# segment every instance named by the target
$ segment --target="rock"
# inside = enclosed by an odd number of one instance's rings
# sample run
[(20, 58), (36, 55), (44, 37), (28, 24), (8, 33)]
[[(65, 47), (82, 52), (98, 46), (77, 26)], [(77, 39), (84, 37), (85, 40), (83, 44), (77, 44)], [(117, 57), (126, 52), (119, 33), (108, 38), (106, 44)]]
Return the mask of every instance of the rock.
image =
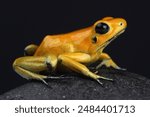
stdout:
[(48, 86), (43, 83), (39, 81), (33, 80), (26, 84), (15, 89), (13, 89), (5, 93), (0, 96), (0, 99), (7, 100), (54, 100), (61, 99), (63, 100), (68, 99), (73, 100), (71, 99), (78, 100), (87, 99), (87, 100), (91, 99), (98, 100), (104, 100), (102, 99), (109, 100), (107, 99), (112, 100), (116, 99), (120, 100), (124, 99), (128, 100), (141, 99), (150, 99), (150, 79), (136, 74), (125, 71), (116, 70), (112, 69), (100, 69), (99, 73), (103, 76), (114, 79), (114, 81), (113, 82), (104, 80), (100, 80), (103, 82), (103, 86), (102, 86), (97, 82), (93, 80), (80, 75), (68, 76), (64, 76), (67, 78), (57, 79), (49, 79), (47, 80)]

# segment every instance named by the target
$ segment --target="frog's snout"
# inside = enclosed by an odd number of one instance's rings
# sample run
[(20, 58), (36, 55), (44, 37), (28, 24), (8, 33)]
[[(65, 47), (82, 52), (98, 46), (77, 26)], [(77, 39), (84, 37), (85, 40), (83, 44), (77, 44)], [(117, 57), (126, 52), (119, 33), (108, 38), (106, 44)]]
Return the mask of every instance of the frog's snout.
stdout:
[(118, 22), (117, 20), (119, 26), (123, 28), (126, 28), (127, 27), (127, 23), (125, 19), (121, 18), (118, 18)]
[(111, 22), (114, 26), (114, 23), (118, 28), (118, 26), (122, 29), (123, 29), (127, 27), (127, 23), (125, 19), (121, 18), (108, 17), (104, 17), (102, 20), (107, 22)]

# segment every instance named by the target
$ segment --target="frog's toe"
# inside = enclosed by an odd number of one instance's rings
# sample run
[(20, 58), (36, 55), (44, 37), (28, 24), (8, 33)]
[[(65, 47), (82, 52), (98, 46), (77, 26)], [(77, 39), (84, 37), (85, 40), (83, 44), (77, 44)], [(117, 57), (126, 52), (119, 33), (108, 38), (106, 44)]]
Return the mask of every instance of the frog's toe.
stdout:
[(126, 68), (122, 68), (118, 66), (114, 69), (125, 71), (128, 70)]
[(46, 78), (51, 79), (61, 79), (66, 77), (63, 76), (49, 76)]
[(104, 64), (104, 62), (100, 63), (100, 64), (96, 66), (96, 70), (97, 70), (103, 66)]
[(97, 70), (93, 73), (98, 74), (100, 72)]
[(102, 86), (103, 86), (103, 83), (99, 80), (102, 79), (112, 81), (113, 81), (113, 79), (102, 77), (99, 78), (95, 80)]
[(104, 77), (103, 76), (99, 76), (98, 80), (99, 79), (103, 79), (106, 80), (113, 81), (113, 79)]
[(103, 83), (99, 80), (101, 79), (96, 79), (97, 82), (102, 86), (103, 86)]
[(48, 86), (48, 84), (44, 79), (40, 79), (44, 84)]

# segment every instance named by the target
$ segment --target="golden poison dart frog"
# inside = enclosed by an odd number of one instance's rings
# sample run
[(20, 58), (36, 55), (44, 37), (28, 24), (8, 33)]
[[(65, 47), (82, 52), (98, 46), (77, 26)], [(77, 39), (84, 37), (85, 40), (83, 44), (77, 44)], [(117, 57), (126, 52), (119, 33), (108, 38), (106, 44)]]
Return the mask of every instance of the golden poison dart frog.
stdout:
[(100, 20), (99, 20), (92, 25), (92, 26), (75, 31), (68, 33), (64, 34), (52, 35), (47, 35), (43, 40), (39, 46), (33, 44), (29, 45), (25, 48), (25, 56), (23, 57), (18, 58), (14, 61), (13, 66), (14, 69), (18, 74), (27, 79), (34, 79), (41, 80), (45, 83), (45, 79), (50, 78), (52, 77), (50, 76), (40, 74), (41, 71), (49, 71), (54, 72), (62, 66), (80, 74), (84, 75), (97, 81), (101, 84), (100, 79), (111, 80), (113, 79), (107, 78), (106, 78), (90, 71), (87, 66), (87, 65), (95, 62), (99, 60), (103, 61), (94, 68), (99, 69), (101, 66), (112, 67), (116, 69), (121, 69), (111, 58), (109, 55), (103, 52), (104, 48), (117, 37), (124, 32), (127, 26), (127, 22), (124, 19), (120, 18), (106, 17)]

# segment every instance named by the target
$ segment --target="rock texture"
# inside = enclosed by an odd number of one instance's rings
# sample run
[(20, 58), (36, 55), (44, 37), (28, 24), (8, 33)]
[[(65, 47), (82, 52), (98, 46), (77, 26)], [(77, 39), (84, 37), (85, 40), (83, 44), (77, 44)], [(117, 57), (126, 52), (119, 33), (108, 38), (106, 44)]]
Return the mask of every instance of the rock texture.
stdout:
[(112, 82), (104, 80), (100, 80), (103, 82), (103, 86), (102, 86), (95, 81), (91, 79), (84, 77), (80, 75), (76, 75), (72, 74), (72, 76), (68, 75), (64, 76), (67, 78), (57, 79), (48, 79), (47, 82), (49, 86), (48, 86), (43, 83), (42, 82), (33, 80), (26, 84), (22, 86), (15, 89), (10, 90), (10, 91), (5, 93), (0, 96), (0, 99), (7, 100), (27, 100), (25, 99), (32, 100), (49, 100), (53, 99), (56, 100), (61, 99), (63, 100), (68, 99), (73, 100), (71, 99), (77, 100), (81, 99), (81, 100), (85, 99), (90, 100), (88, 99), (100, 100), (104, 100), (102, 99), (109, 100), (107, 99), (112, 100), (116, 99), (120, 100), (127, 99), (150, 99), (150, 79), (136, 74), (125, 71), (116, 70), (112, 69), (102, 69), (98, 72), (100, 72), (101, 76), (105, 76), (105, 77), (114, 79), (114, 81)]

